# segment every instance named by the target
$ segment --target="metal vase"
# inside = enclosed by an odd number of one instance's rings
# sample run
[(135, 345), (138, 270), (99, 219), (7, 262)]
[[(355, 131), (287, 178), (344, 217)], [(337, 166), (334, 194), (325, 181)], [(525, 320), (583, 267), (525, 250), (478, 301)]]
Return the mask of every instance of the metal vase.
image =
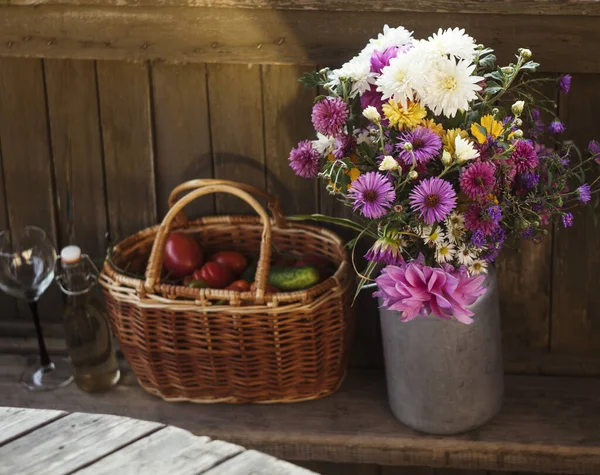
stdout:
[(474, 313), (474, 323), (469, 325), (441, 319), (432, 315), (417, 318), (409, 322), (401, 322), (398, 312), (380, 309), (389, 404), (394, 415), (407, 426), (426, 433), (445, 435), (468, 431), (484, 424), (496, 415), (501, 407), (503, 396), (503, 370), (498, 287), (495, 271), (491, 269), (486, 280), (487, 291), (471, 308)]

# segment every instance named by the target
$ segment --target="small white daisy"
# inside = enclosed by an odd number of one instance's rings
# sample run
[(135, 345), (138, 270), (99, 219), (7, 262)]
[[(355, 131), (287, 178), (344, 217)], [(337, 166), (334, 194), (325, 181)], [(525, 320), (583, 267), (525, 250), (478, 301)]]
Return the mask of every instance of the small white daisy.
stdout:
[(477, 253), (470, 247), (463, 243), (458, 249), (456, 257), (459, 263), (468, 267), (473, 264), (477, 257)]
[(463, 227), (459, 226), (448, 226), (448, 230), (447, 235), (449, 241), (457, 245), (461, 243), (462, 243), (463, 239), (465, 235), (465, 231)]
[(436, 262), (441, 263), (450, 262), (455, 257), (456, 251), (455, 245), (447, 241), (443, 241), (437, 245), (436, 250)]
[(374, 140), (372, 131), (368, 129), (355, 129), (353, 133), (356, 138), (356, 141), (357, 145), (364, 143), (371, 145), (374, 143)]
[(463, 214), (455, 211), (450, 214), (446, 220), (446, 225), (448, 228), (453, 227), (458, 227), (462, 228), (464, 227), (465, 219)]
[(424, 226), (421, 231), (421, 236), (426, 244), (434, 244), (436, 245), (444, 241), (446, 236), (441, 227), (439, 225), (434, 231), (432, 226)]
[(317, 132), (317, 140), (312, 140), (313, 148), (323, 156), (326, 156), (332, 153), (335, 147), (335, 138), (331, 136), (327, 136)]
[(482, 273), (487, 273), (487, 262), (483, 260), (479, 259), (477, 259), (469, 266), (468, 271), (470, 275), (478, 275)]
[(475, 69), (475, 65), (469, 61), (445, 58), (432, 63), (424, 76), (426, 82), (423, 100), (436, 116), (442, 114), (447, 117), (454, 117), (459, 110), (469, 110), (469, 102), (477, 98), (476, 91), (482, 90), (478, 83), (484, 79), (478, 76), (472, 75)]
[(463, 163), (476, 158), (480, 156), (479, 151), (476, 150), (472, 142), (457, 135), (455, 139), (455, 156), (459, 164)]

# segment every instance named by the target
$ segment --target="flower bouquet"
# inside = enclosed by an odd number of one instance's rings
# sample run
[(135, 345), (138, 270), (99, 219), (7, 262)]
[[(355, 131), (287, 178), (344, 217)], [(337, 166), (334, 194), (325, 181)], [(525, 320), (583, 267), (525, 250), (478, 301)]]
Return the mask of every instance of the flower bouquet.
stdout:
[(300, 80), (308, 86), (321, 88), (311, 115), (317, 138), (301, 142), (290, 152), (289, 163), (299, 177), (325, 179), (327, 190), (355, 212), (353, 220), (313, 215), (299, 218), (321, 219), (352, 227), (360, 235), (350, 243), (354, 250), (359, 239), (370, 237), (374, 242), (365, 256), (369, 264), (359, 272), (359, 290), (374, 280), (381, 305), (405, 322), (428, 316), (471, 325), (479, 317), (473, 307), (490, 286), (485, 277), (508, 239), (529, 239), (538, 243), (548, 234), (547, 227), (556, 220), (566, 227), (573, 225), (572, 209), (579, 203), (589, 203), (596, 192), (597, 179), (586, 184), (586, 172), (600, 160), (600, 145), (592, 140), (584, 157), (572, 142), (557, 140), (566, 127), (555, 117), (556, 103), (543, 94), (543, 83), (550, 81), (567, 94), (571, 86), (571, 76), (542, 78), (532, 74), (539, 65), (531, 60), (531, 50), (520, 48), (513, 63), (498, 67), (493, 50), (477, 43), (462, 29), (441, 29), (426, 39), (417, 39), (403, 27), (391, 28), (386, 25), (380, 35), (370, 40), (363, 50), (339, 69), (325, 69), (304, 75)]

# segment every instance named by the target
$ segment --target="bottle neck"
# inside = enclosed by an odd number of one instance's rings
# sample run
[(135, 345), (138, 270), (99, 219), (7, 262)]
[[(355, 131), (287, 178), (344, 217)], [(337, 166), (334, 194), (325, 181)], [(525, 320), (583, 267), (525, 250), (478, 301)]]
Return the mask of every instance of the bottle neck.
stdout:
[(89, 270), (83, 261), (81, 260), (71, 264), (62, 263), (63, 271), (63, 285), (65, 293), (72, 296), (84, 295), (90, 292), (94, 287), (96, 283), (96, 278)]

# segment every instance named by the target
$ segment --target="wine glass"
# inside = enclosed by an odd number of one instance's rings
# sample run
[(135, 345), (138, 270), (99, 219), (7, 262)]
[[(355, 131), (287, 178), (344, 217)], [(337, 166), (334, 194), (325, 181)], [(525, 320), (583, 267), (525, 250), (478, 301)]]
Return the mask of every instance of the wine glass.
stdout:
[(36, 330), (39, 347), (40, 359), (39, 363), (29, 367), (24, 371), (21, 381), (29, 390), (35, 391), (55, 389), (68, 385), (73, 379), (71, 365), (67, 359), (61, 358), (52, 360), (49, 355), (45, 343), (40, 322), (38, 310), (38, 301), (40, 297), (53, 281), (56, 257), (56, 251), (43, 230), (34, 226), (26, 226), (21, 229), (0, 232), (0, 289), (12, 296), (27, 301), (31, 310)]

